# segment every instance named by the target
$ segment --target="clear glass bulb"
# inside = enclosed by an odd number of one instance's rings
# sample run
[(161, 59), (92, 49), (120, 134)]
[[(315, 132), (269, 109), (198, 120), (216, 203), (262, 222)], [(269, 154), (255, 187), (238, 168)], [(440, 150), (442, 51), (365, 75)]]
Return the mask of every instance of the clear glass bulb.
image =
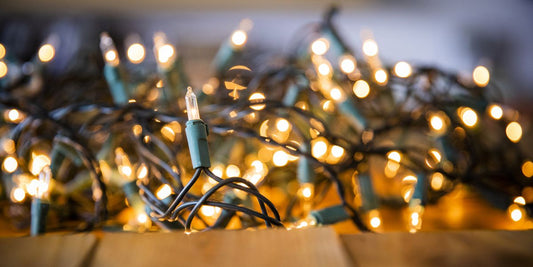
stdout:
[(39, 185), (37, 189), (37, 192), (36, 197), (40, 199), (48, 199), (49, 195), (49, 187), (52, 174), (51, 171), (50, 167), (48, 165), (43, 168), (39, 174)]
[(116, 66), (120, 63), (117, 50), (110, 36), (106, 32), (102, 32), (100, 36), (100, 48), (102, 52), (102, 54), (106, 63), (111, 65), (112, 66)]
[(197, 100), (196, 96), (193, 91), (191, 87), (188, 87), (187, 92), (185, 97), (187, 110), (188, 118), (190, 120), (200, 120), (200, 118)]

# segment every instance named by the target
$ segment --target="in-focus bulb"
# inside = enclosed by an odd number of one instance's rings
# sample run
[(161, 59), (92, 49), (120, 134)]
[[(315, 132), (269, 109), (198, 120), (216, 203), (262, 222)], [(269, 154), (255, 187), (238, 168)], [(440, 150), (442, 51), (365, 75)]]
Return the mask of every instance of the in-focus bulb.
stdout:
[(186, 97), (185, 95), (186, 104), (188, 119), (191, 120), (200, 120), (200, 116), (198, 106), (196, 95), (193, 92), (191, 87), (188, 87), (187, 90)]

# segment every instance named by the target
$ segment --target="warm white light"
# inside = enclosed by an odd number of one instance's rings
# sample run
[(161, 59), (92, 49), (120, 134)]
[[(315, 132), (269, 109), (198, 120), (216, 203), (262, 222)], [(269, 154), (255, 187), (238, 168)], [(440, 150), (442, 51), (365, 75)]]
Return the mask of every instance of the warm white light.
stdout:
[(319, 158), (325, 155), (327, 151), (327, 144), (323, 141), (316, 141), (312, 146), (312, 154), (315, 158)]
[(16, 159), (12, 156), (9, 156), (5, 158), (2, 165), (3, 170), (8, 173), (12, 173), (18, 168), (18, 164)]
[(442, 156), (438, 150), (433, 148), (429, 150), (429, 154), (437, 161), (435, 162), (440, 162), (442, 160)]
[(387, 153), (387, 157), (388, 159), (397, 163), (400, 163), (401, 161), (401, 154), (397, 151), (391, 151)]
[(23, 188), (17, 187), (12, 190), (11, 197), (14, 203), (15, 202), (21, 202), (25, 199), (26, 193)]
[(221, 164), (215, 164), (212, 171), (216, 176), (221, 177), (223, 176), (224, 170), (224, 166)]
[(513, 202), (516, 204), (522, 205), (526, 205), (526, 202), (524, 198), (525, 197), (519, 196), (515, 198), (514, 198)]
[(524, 162), (521, 167), (523, 175), (529, 178), (533, 177), (533, 162), (528, 160), (529, 161)]
[(130, 45), (127, 50), (127, 54), (128, 58), (132, 63), (137, 64), (141, 63), (144, 60), (145, 56), (145, 49), (143, 45), (139, 43), (134, 43)]
[(490, 79), (490, 74), (488, 70), (485, 66), (477, 66), (474, 70), (472, 75), (473, 79), (477, 86), (481, 87), (485, 87), (489, 83)]
[(387, 82), (388, 76), (385, 70), (383, 69), (378, 69), (374, 74), (374, 78), (377, 83), (381, 84), (385, 84)]
[(148, 173), (148, 169), (145, 164), (141, 164), (137, 171), (137, 178), (139, 179), (143, 179), (147, 177)]
[(239, 167), (235, 165), (231, 164), (226, 167), (226, 175), (229, 177), (239, 177), (241, 173), (241, 171)]
[(42, 171), (44, 167), (49, 166), (51, 163), (50, 159), (47, 155), (41, 154), (33, 154), (32, 152), (32, 159), (30, 163), (30, 172), (35, 176), (36, 176)]
[(511, 219), (516, 222), (520, 221), (522, 219), (523, 215), (522, 211), (518, 205), (514, 204), (511, 204), (508, 209), (508, 213)]
[(370, 225), (371, 227), (375, 229), (379, 228), (381, 225), (381, 221), (379, 211), (374, 209), (374, 210), (369, 211), (369, 215), (370, 221), (369, 219)]
[(444, 176), (441, 174), (443, 173), (435, 172), (431, 177), (430, 185), (433, 190), (437, 191), (441, 189), (444, 183)]
[(144, 213), (140, 213), (139, 215), (138, 213), (137, 220), (140, 224), (145, 224), (148, 220), (148, 216)]
[(7, 64), (6, 64), (2, 61), (0, 61), (0, 79), (6, 76), (8, 72), (8, 68)]
[(355, 82), (353, 87), (353, 91), (356, 97), (361, 98), (365, 98), (369, 95), (370, 91), (370, 88), (367, 82), (363, 80), (359, 80)]
[(289, 130), (290, 126), (289, 122), (285, 119), (281, 118), (277, 120), (276, 125), (277, 129), (282, 132), (285, 132)]
[[(253, 93), (249, 98), (250, 101), (257, 101), (264, 100), (265, 98), (264, 94), (260, 93)], [(258, 104), (254, 105), (251, 105), (250, 108), (256, 110), (260, 110), (264, 109), (266, 105), (264, 104)]]
[(459, 114), (464, 124), (468, 127), (472, 127), (476, 125), (478, 120), (478, 117), (476, 112), (470, 108), (466, 107), (464, 107), (459, 109)]
[(490, 115), (493, 119), (498, 120), (502, 118), (503, 114), (503, 109), (498, 105), (491, 105), (489, 108), (489, 113)]
[(444, 127), (444, 123), (443, 119), (440, 116), (436, 115), (432, 115), (430, 119), (430, 126), (436, 131), (441, 131)]
[(363, 44), (363, 53), (368, 56), (373, 57), (371, 56), (376, 56), (378, 53), (378, 47), (377, 43), (373, 40), (371, 39), (367, 39), (369, 40), (365, 40)]
[(339, 158), (343, 156), (345, 150), (341, 146), (333, 145), (331, 148), (331, 155), (336, 158)]
[(136, 137), (137, 135), (137, 137), (141, 135), (143, 130), (141, 125), (137, 124), (135, 124), (132, 128), (132, 132), (133, 132)]
[(111, 38), (108, 34), (104, 32), (100, 36), (100, 48), (103, 55), (104, 59), (106, 62), (106, 64), (110, 64), (112, 66), (116, 66), (119, 64), (119, 60), (117, 50)]
[(332, 88), (330, 92), (330, 97), (334, 100), (338, 102), (342, 100), (343, 100), (344, 96), (343, 92), (338, 88)]
[(300, 188), (300, 194), (304, 199), (305, 200), (309, 200), (313, 197), (314, 191), (314, 185), (311, 183), (303, 183)]
[(331, 69), (329, 65), (329, 64), (326, 63), (322, 63), (318, 66), (318, 70), (319, 74), (323, 75), (324, 76), (329, 75), (331, 73)]
[(43, 44), (45, 45), (41, 46), (38, 52), (38, 57), (40, 61), (45, 63), (50, 61), (54, 58), (55, 54), (55, 47), (50, 44)]
[(356, 68), (356, 63), (354, 57), (350, 55), (344, 55), (340, 60), (340, 67), (341, 71), (347, 74), (354, 72)]
[(109, 51), (107, 51), (104, 56), (106, 61), (109, 62), (115, 61), (117, 58), (117, 52), (113, 50)]
[(14, 123), (18, 123), (22, 121), (24, 117), (17, 109), (9, 109), (7, 113), (7, 120)]
[(237, 47), (243, 46), (246, 43), (247, 39), (247, 33), (241, 30), (238, 30), (232, 33), (231, 40), (232, 44)]
[(506, 128), (506, 134), (509, 139), (510, 140), (514, 143), (518, 143), (520, 140), (522, 136), (522, 129), (521, 125), (517, 122), (512, 122), (508, 124)]
[(162, 200), (166, 198), (171, 195), (172, 191), (171, 187), (167, 184), (162, 184), (156, 191), (156, 197), (160, 200)]
[(274, 152), (273, 156), (272, 161), (273, 159), (273, 164), (278, 167), (282, 167), (286, 165), (287, 165), (289, 159), (288, 155), (285, 151), (281, 150)]
[(325, 54), (327, 52), (329, 48), (329, 44), (328, 40), (324, 38), (321, 38), (314, 41), (311, 46), (311, 51), (315, 54), (320, 56)]
[(158, 58), (161, 63), (168, 63), (173, 56), (175, 52), (173, 46), (169, 44), (164, 44), (166, 45), (161, 46), (158, 51)]
[(0, 43), (0, 59), (3, 59), (6, 53), (6, 50), (3, 44)]
[(407, 62), (401, 61), (397, 63), (396, 63), (394, 67), (394, 71), (395, 75), (401, 78), (405, 78), (409, 77), (412, 73), (412, 67)]
[(189, 120), (200, 120), (200, 117), (198, 105), (196, 96), (192, 90), (192, 88), (188, 86), (187, 91), (185, 98), (187, 111), (188, 119)]

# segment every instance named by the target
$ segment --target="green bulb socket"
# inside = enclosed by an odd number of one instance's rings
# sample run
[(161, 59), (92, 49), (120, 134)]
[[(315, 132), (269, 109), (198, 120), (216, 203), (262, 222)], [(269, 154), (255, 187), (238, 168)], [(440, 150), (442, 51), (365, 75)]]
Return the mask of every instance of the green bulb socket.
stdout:
[(107, 64), (104, 67), (104, 75), (110, 89), (113, 100), (115, 104), (123, 105), (128, 103), (128, 98), (125, 87), (120, 75), (118, 68)]
[(208, 145), (207, 139), (208, 133), (208, 128), (206, 124), (201, 120), (189, 120), (186, 124), (186, 128), (185, 128), (192, 164), (193, 168), (196, 169), (202, 167), (208, 168), (211, 167)]
[(46, 225), (46, 219), (50, 204), (38, 198), (33, 198), (31, 206), (31, 221), (30, 232), (31, 236), (35, 236), (40, 235), (45, 233)]
[(349, 215), (344, 208), (343, 205), (336, 205), (338, 206), (334, 206), (319, 210), (315, 211), (312, 211), (310, 215), (314, 217), (319, 225), (329, 225), (349, 219), (350, 217)]

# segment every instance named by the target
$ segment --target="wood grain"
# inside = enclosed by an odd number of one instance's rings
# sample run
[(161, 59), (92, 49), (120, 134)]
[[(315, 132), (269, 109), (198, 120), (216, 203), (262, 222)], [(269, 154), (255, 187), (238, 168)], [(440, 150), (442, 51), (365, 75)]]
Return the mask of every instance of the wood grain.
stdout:
[(286, 231), (274, 229), (270, 230), (244, 231), (215, 231), (186, 235), (182, 233), (150, 233), (144, 234), (106, 233), (101, 240), (91, 266), (126, 266), (130, 267), (141, 266), (263, 266), (348, 266), (348, 258), (335, 232), (330, 228), (317, 228), (315, 229)]

